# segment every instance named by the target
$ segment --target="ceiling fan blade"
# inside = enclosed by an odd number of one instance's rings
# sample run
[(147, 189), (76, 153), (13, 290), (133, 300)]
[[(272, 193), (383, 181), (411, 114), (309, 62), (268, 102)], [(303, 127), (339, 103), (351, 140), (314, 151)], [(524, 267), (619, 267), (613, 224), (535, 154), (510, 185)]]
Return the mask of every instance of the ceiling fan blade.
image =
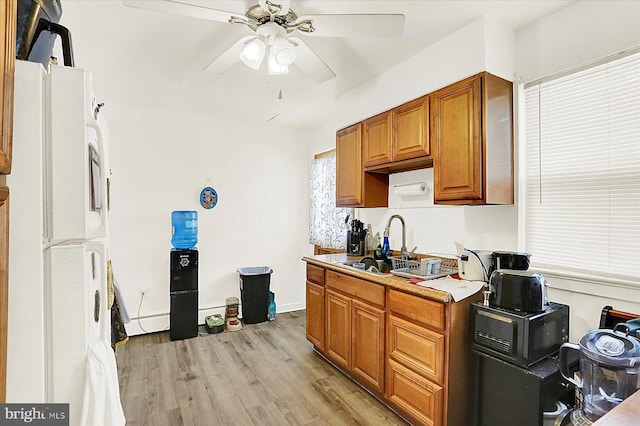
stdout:
[(401, 14), (320, 14), (316, 15), (310, 15), (300, 16), (297, 22), (305, 20), (312, 20), (315, 31), (304, 34), (309, 36), (332, 37), (356, 37), (389, 38), (402, 36), (404, 26), (405, 16)]
[(231, 67), (240, 61), (240, 54), (249, 41), (255, 38), (255, 36), (247, 36), (242, 38), (201, 70), (202, 72), (214, 74), (223, 74)]
[(321, 58), (318, 57), (300, 38), (294, 37), (287, 38), (298, 44), (299, 45), (295, 48), (296, 58), (294, 64), (306, 75), (318, 83), (321, 83), (336, 77), (336, 75)]
[(126, 6), (169, 13), (209, 20), (228, 23), (232, 17), (244, 18), (243, 14), (222, 11), (188, 3), (189, 2), (178, 0), (156, 0), (152, 1), (144, 0), (123, 0), (123, 4)]

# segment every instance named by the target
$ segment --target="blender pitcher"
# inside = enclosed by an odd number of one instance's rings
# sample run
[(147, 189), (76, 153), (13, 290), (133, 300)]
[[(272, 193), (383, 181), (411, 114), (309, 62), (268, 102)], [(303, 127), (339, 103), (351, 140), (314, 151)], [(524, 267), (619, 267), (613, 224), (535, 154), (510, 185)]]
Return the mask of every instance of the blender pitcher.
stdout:
[[(577, 387), (581, 388), (583, 401), (582, 408), (583, 413), (589, 420), (594, 421), (598, 419), (640, 388), (640, 342), (634, 338), (630, 337), (619, 331), (617, 326), (614, 331), (602, 329), (590, 331), (582, 337), (578, 345), (570, 343), (564, 343), (560, 348), (560, 367), (562, 376)], [(568, 354), (570, 350), (578, 351), (580, 358), (580, 369), (581, 379), (577, 381), (569, 375)]]

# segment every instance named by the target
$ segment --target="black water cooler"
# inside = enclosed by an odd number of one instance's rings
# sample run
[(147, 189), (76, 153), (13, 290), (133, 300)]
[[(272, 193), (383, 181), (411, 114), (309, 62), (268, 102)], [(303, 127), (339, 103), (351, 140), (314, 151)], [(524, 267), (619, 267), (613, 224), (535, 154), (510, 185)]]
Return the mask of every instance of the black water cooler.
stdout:
[(195, 337), (198, 335), (198, 249), (172, 249), (170, 259), (170, 340), (177, 340)]

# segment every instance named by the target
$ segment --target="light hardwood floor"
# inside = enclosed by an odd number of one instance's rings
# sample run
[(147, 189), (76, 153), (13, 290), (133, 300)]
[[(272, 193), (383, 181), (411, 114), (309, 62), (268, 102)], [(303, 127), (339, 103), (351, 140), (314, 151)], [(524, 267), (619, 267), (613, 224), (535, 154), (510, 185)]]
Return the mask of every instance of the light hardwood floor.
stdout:
[(207, 335), (179, 341), (170, 341), (168, 331), (133, 337), (118, 350), (117, 361), (122, 403), (128, 425), (243, 425), (407, 425), (404, 421), (314, 352), (305, 337), (305, 311), (298, 311), (278, 315), (276, 321), (250, 325), (239, 331)]

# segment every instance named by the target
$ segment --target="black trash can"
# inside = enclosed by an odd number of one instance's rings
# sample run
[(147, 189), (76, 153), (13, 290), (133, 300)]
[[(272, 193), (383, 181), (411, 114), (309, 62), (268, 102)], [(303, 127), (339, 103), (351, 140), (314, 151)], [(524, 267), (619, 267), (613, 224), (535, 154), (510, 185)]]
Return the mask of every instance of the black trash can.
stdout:
[(253, 324), (267, 321), (269, 300), (269, 296), (270, 276), (273, 271), (270, 267), (265, 266), (261, 267), (242, 267), (237, 270), (240, 276), (241, 305), (242, 317), (245, 324)]

